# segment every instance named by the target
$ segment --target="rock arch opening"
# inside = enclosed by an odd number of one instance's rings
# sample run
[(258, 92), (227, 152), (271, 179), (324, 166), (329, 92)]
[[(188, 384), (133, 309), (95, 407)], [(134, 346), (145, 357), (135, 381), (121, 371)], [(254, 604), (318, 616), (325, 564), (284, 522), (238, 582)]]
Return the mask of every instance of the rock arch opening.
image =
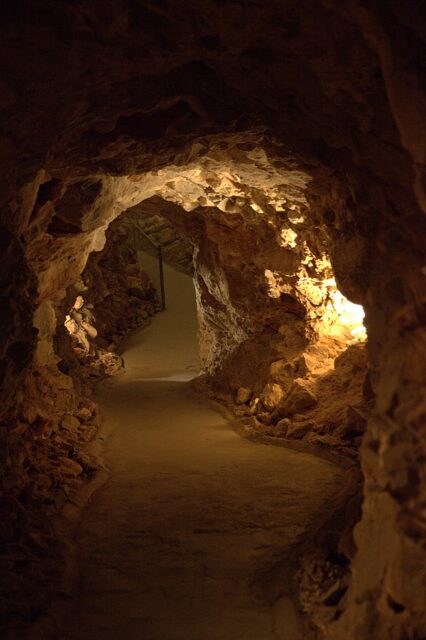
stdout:
[[(201, 364), (206, 388), (236, 411), (239, 417), (248, 417), (247, 431), (330, 446), (356, 454), (371, 404), (364, 342), (366, 338), (362, 305), (352, 303), (338, 290), (330, 259), (329, 238), (324, 202), (315, 208), (309, 200), (309, 185), (318, 178), (306, 168), (302, 172), (296, 160), (275, 146), (259, 133), (248, 132), (237, 141), (218, 135), (186, 153), (184, 165), (173, 165), (145, 174), (112, 179), (100, 177), (96, 197), (86, 215), (98, 215), (100, 201), (104, 225), (92, 230), (93, 237), (115, 217), (110, 228), (112, 247), (92, 255), (80, 281), (70, 286), (77, 301), (64, 323), (72, 330), (80, 351), (87, 356), (90, 350), (90, 334), (99, 331), (90, 325), (91, 310), (81, 312), (74, 307), (82, 304), (81, 289), (91, 288), (89, 306), (96, 304), (102, 317), (100, 331), (101, 360), (111, 361), (110, 370), (119, 364), (112, 354), (119, 341), (119, 335), (140, 325), (160, 307), (154, 300), (152, 285), (140, 271), (136, 254), (150, 225), (159, 223), (170, 245), (165, 258), (193, 274), (198, 308)], [(113, 263), (110, 275), (102, 273), (102, 265), (109, 269), (108, 260)], [(75, 254), (75, 238), (68, 234), (68, 242)], [(63, 215), (64, 205), (58, 206), (53, 218)], [(328, 187), (338, 189), (338, 183), (331, 177)]]

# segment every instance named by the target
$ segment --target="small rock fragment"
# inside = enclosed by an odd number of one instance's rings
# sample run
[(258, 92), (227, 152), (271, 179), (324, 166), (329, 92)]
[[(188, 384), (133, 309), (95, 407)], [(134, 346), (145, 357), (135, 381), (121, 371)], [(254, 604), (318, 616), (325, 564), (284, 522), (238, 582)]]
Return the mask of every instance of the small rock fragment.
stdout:
[(66, 429), (72, 431), (78, 429), (80, 425), (80, 421), (74, 416), (70, 414), (65, 414), (65, 415), (62, 420), (61, 425), (63, 429)]
[(291, 390), (286, 402), (286, 409), (288, 414), (301, 413), (317, 405), (317, 398), (304, 380), (301, 379), (295, 382), (294, 382)]
[(235, 412), (235, 413), (238, 417), (242, 417), (250, 415), (250, 410), (248, 406), (243, 404), (236, 407)]
[(261, 401), (263, 405), (267, 410), (271, 411), (280, 404), (283, 398), (284, 394), (282, 387), (278, 384), (274, 383), (268, 383), (265, 387), (260, 397)]
[(260, 400), (257, 396), (256, 398), (254, 398), (250, 404), (250, 415), (256, 415), (258, 411), (258, 407)]
[(76, 461), (66, 457), (60, 458), (60, 463), (61, 469), (65, 475), (75, 476), (80, 475), (83, 471), (82, 466)]
[(284, 418), (278, 422), (274, 430), (276, 430), (279, 435), (283, 436), (287, 435), (288, 430), (291, 426), (291, 422), (288, 418)]
[(92, 416), (91, 412), (88, 408), (84, 407), (78, 411), (78, 417), (82, 422), (86, 422), (90, 420)]
[(253, 391), (249, 389), (244, 387), (240, 387), (237, 392), (237, 399), (236, 397), (237, 404), (245, 404), (249, 402), (252, 396)]

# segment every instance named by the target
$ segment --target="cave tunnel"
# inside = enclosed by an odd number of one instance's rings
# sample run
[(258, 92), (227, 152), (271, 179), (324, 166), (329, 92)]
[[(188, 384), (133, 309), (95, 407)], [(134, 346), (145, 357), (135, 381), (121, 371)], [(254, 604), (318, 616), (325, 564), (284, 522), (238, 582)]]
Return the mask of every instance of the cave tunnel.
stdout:
[(18, 0), (3, 7), (0, 22), (1, 195), (0, 474), (0, 633), (5, 639), (130, 640), (423, 640), (426, 636), (425, 600), (426, 250), (424, 41), (426, 30), (421, 1), (304, 0), (95, 1)]

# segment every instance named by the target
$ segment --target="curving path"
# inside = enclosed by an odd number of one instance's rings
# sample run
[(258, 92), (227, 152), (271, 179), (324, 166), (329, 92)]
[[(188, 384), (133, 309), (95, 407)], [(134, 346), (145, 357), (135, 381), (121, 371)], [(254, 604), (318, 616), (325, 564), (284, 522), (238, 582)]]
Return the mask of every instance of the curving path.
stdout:
[(103, 387), (98, 397), (106, 418), (105, 459), (112, 475), (86, 512), (78, 532), (82, 568), (81, 599), (76, 607), (67, 638), (73, 640), (293, 640), (298, 637), (294, 615), (284, 600), (273, 608), (271, 601), (285, 591), (285, 572), (282, 567), (272, 587), (275, 566), (291, 558), (293, 545), (311, 528), (342, 481), (342, 472), (331, 463), (304, 453), (249, 442), (236, 434), (218, 409), (212, 403), (195, 395), (186, 381), (197, 373), (196, 320), (192, 281), (186, 276), (167, 267), (168, 311), (157, 315), (151, 327), (129, 338), (125, 350), (126, 375)]

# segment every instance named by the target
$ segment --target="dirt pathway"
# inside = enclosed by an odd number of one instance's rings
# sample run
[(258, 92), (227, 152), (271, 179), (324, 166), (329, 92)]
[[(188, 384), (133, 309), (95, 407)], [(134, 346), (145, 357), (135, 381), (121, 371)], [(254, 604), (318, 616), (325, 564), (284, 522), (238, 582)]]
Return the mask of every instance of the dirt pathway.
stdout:
[(278, 620), (273, 614), (269, 595), (262, 591), (262, 577), (286, 556), (324, 507), (340, 483), (342, 472), (328, 461), (282, 448), (254, 444), (238, 436), (213, 404), (196, 396), (185, 380), (193, 376), (197, 367), (195, 336), (196, 320), (191, 279), (167, 268), (168, 311), (157, 316), (151, 327), (130, 339), (124, 352), (127, 374), (103, 389), (99, 397), (106, 420), (105, 459), (113, 474), (85, 514), (78, 533), (82, 572), (81, 599), (73, 616), (69, 640), (293, 640), (298, 636), (290, 614)]

